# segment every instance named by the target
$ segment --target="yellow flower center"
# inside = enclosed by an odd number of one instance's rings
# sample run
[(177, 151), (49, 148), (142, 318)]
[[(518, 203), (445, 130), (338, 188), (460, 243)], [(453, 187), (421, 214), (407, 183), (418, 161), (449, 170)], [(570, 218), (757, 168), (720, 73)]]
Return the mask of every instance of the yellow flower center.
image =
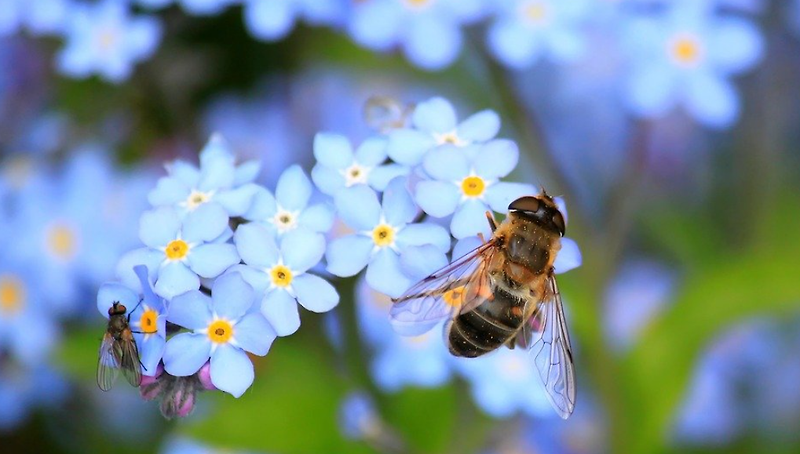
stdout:
[(185, 203), (187, 207), (191, 210), (195, 209), (200, 205), (206, 202), (210, 199), (210, 194), (199, 191), (193, 190), (187, 198)]
[(374, 243), (380, 247), (391, 246), (394, 242), (395, 232), (394, 228), (386, 224), (382, 224), (376, 227), (375, 227), (372, 233)]
[(368, 183), (368, 178), (371, 168), (362, 166), (358, 163), (354, 163), (348, 168), (344, 170), (345, 184), (347, 188), (356, 184), (364, 184)]
[(460, 286), (447, 291), (442, 295), (443, 299), (446, 304), (452, 307), (459, 307), (463, 304), (464, 300), (464, 286)]
[(405, 0), (405, 1), (410, 8), (415, 9), (421, 9), (427, 6), (434, 1), (432, 0)]
[(543, 22), (546, 18), (548, 14), (548, 10), (547, 5), (542, 2), (538, 1), (534, 1), (528, 3), (523, 6), (522, 11), (524, 16), (529, 22), (534, 23), (539, 23)]
[(13, 275), (6, 274), (0, 276), (0, 312), (8, 314), (13, 314), (21, 310), (25, 303), (26, 297), (25, 287), (21, 280), (17, 277)]
[(456, 131), (451, 131), (451, 132), (440, 134), (435, 136), (436, 143), (440, 145), (447, 144), (451, 144), (457, 146), (463, 146), (468, 144), (468, 142), (462, 139), (457, 135)]
[(207, 333), (209, 338), (212, 342), (220, 344), (227, 343), (233, 335), (233, 326), (228, 321), (220, 319), (213, 322), (208, 326)]
[(691, 35), (680, 35), (670, 43), (670, 48), (669, 50), (674, 60), (679, 64), (685, 66), (690, 66), (697, 63), (700, 60), (702, 51), (701, 45), (697, 38)]
[(277, 265), (270, 270), (270, 273), (272, 280), (273, 285), (280, 287), (288, 287), (291, 283), (293, 279), (293, 275), (290, 269), (283, 265)]
[(485, 182), (479, 177), (475, 176), (471, 176), (464, 179), (461, 184), (462, 191), (465, 196), (470, 197), (478, 197), (482, 195), (485, 189)]
[(153, 334), (157, 332), (157, 320), (158, 314), (155, 310), (151, 309), (146, 309), (142, 314), (140, 318), (140, 327), (141, 331), (145, 334)]
[(430, 333), (426, 333), (424, 334), (412, 337), (405, 337), (404, 339), (409, 346), (416, 348), (420, 348), (425, 346), (429, 340), (430, 336)]
[(50, 251), (53, 255), (59, 259), (67, 261), (73, 258), (77, 251), (77, 235), (74, 229), (67, 225), (62, 223), (53, 224), (48, 230), (47, 235), (47, 244)]
[(188, 254), (189, 250), (189, 245), (181, 239), (171, 241), (165, 248), (165, 253), (168, 259), (173, 260), (181, 260)]

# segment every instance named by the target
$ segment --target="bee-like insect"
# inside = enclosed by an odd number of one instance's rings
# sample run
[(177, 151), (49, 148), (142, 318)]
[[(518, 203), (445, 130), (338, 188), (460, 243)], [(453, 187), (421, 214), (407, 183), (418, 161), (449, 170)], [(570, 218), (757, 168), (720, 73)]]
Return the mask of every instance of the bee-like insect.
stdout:
[(404, 335), (420, 335), (441, 322), (445, 322), (445, 338), (451, 355), (464, 357), (479, 357), (504, 345), (510, 348), (517, 346), (528, 349), (545, 387), (548, 398), (560, 416), (566, 419), (573, 412), (576, 394), (573, 356), (561, 299), (554, 272), (554, 264), (565, 230), (565, 219), (552, 197), (544, 192), (540, 195), (522, 197), (510, 203), (508, 215), (499, 227), (489, 211), (487, 215), (493, 234), (491, 238), (480, 246), (419, 282), (394, 301), (390, 314), (395, 330)]
[(130, 314), (126, 315), (127, 309), (124, 305), (115, 301), (108, 311), (109, 319), (99, 352), (99, 356), (97, 372), (97, 384), (101, 390), (107, 391), (112, 388), (121, 370), (128, 382), (137, 388), (141, 383), (141, 364), (138, 349), (132, 332), (129, 326)]

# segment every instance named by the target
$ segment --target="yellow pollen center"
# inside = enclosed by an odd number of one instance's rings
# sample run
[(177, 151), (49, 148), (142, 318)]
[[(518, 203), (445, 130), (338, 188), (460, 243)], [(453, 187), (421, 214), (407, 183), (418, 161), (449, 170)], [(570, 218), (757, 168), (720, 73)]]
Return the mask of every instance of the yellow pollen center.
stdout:
[(270, 272), (271, 277), (274, 285), (280, 287), (287, 287), (291, 284), (293, 277), (292, 272), (286, 266), (282, 265), (278, 265), (273, 268)]
[(146, 334), (153, 334), (157, 332), (157, 319), (158, 313), (154, 310), (150, 309), (143, 312), (140, 318), (140, 323), (141, 331)]
[(431, 3), (432, 0), (405, 0), (410, 7), (415, 8), (420, 8), (425, 6), (430, 3)]
[(26, 297), (24, 285), (18, 278), (12, 275), (2, 275), (0, 278), (0, 312), (11, 314), (18, 312), (24, 305)]
[(66, 225), (58, 224), (51, 227), (47, 235), (47, 242), (50, 250), (57, 258), (64, 260), (68, 260), (75, 256), (77, 249), (77, 236), (72, 228)]
[(479, 177), (475, 176), (471, 176), (464, 179), (461, 184), (462, 190), (465, 195), (469, 197), (478, 197), (482, 195), (485, 189), (485, 184), (483, 180)]
[(548, 12), (546, 5), (540, 2), (531, 2), (524, 7), (523, 11), (525, 16), (529, 21), (538, 23), (543, 21), (546, 17)]
[(464, 300), (464, 286), (460, 286), (447, 291), (442, 295), (443, 299), (446, 304), (452, 307), (459, 307), (463, 304)]
[(233, 335), (233, 327), (227, 320), (216, 320), (210, 324), (207, 331), (209, 339), (213, 342), (218, 344), (227, 343)]
[(671, 43), (671, 54), (678, 63), (685, 64), (691, 64), (695, 63), (699, 60), (701, 51), (700, 44), (693, 36), (682, 36)]
[(391, 246), (394, 242), (395, 230), (390, 226), (385, 224), (381, 224), (374, 229), (372, 233), (374, 243), (380, 247)]
[(165, 253), (168, 259), (173, 260), (179, 260), (184, 258), (188, 254), (189, 250), (189, 245), (182, 240), (173, 240), (167, 245), (165, 249)]
[(208, 201), (210, 197), (207, 193), (202, 192), (193, 190), (188, 197), (186, 201), (186, 206), (190, 209), (195, 209), (200, 205)]

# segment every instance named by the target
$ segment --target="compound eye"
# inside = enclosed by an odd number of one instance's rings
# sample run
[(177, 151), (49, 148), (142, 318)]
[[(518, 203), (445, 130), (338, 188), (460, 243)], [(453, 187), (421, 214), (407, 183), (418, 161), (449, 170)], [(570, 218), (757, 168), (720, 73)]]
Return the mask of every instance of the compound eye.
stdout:
[(539, 200), (535, 197), (531, 196), (527, 196), (516, 199), (508, 206), (509, 210), (514, 210), (534, 213), (538, 211), (541, 205)]
[(565, 224), (563, 216), (560, 211), (555, 210), (557, 211), (552, 215), (552, 221), (558, 230), (562, 237), (565, 233)]

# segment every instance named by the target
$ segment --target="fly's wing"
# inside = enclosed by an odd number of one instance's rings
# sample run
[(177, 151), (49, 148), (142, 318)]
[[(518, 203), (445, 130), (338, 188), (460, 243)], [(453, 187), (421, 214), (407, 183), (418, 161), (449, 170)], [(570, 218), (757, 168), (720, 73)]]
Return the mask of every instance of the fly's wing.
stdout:
[(121, 368), (123, 375), (130, 384), (136, 387), (139, 387), (141, 383), (141, 364), (137, 344), (131, 335), (130, 340), (120, 342), (122, 352), (121, 361)]
[(543, 382), (548, 399), (554, 408), (563, 419), (567, 418), (573, 413), (576, 397), (575, 374), (574, 370), (572, 349), (562, 303), (554, 275), (550, 275), (547, 282), (547, 293), (545, 298), (538, 302), (536, 309), (517, 339), (517, 345), (527, 348)]
[(120, 367), (120, 356), (118, 356), (119, 349), (115, 347), (115, 343), (114, 338), (110, 334), (106, 332), (103, 338), (99, 352), (99, 356), (97, 370), (97, 384), (102, 391), (109, 391), (113, 386), (118, 376)]
[(495, 243), (490, 241), (482, 245), (424, 279), (409, 289), (400, 297), (394, 300), (390, 313), (391, 322), (395, 331), (402, 335), (415, 336), (423, 334), (442, 321), (454, 318), (457, 314), (468, 312), (492, 297), (491, 287), (487, 268), (496, 250)]

